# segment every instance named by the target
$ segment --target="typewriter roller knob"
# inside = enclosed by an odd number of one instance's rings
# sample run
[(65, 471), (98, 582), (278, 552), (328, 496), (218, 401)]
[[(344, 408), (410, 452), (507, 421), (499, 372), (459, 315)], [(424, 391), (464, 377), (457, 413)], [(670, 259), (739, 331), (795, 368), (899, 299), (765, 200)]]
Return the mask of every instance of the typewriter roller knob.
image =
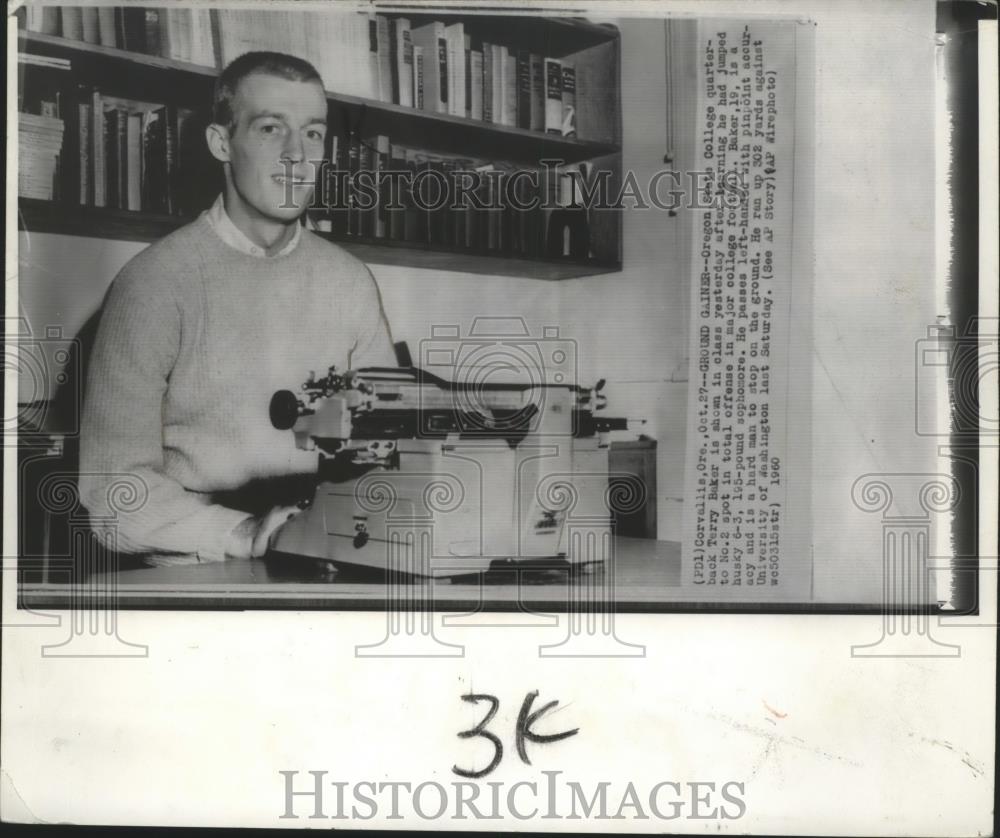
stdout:
[(270, 402), (269, 414), (272, 425), (279, 430), (287, 430), (292, 428), (300, 415), (300, 403), (295, 394), (288, 390), (281, 390), (274, 393)]

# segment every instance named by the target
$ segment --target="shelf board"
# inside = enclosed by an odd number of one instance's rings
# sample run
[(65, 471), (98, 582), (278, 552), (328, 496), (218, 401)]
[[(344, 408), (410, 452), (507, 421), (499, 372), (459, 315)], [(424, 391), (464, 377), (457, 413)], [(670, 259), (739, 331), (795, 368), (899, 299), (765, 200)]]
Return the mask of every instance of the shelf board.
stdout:
[[(317, 233), (341, 246), (366, 263), (412, 267), (423, 269), (551, 280), (558, 280), (621, 271), (621, 263), (591, 260), (539, 259), (500, 254), (487, 254), (387, 240), (361, 239), (345, 239)], [(19, 198), (18, 228), (25, 231), (143, 242), (157, 241), (191, 220), (184, 217), (92, 207), (83, 207), (35, 199)]]
[[(364, 135), (386, 134), (406, 137), (406, 145), (443, 153), (456, 153), (473, 158), (480, 157), (511, 162), (536, 162), (542, 159), (556, 159), (572, 163), (621, 152), (620, 145), (569, 138), (450, 115), (435, 113), (331, 91), (327, 91), (328, 102), (341, 112), (337, 116)], [(190, 80), (203, 81), (208, 92), (208, 84), (218, 73), (214, 68), (23, 30), (19, 30), (21, 52), (27, 44), (38, 54), (66, 58), (85, 57), (114, 65), (128, 64), (131, 69), (144, 68), (157, 72), (170, 71), (183, 74)], [(595, 28), (593, 24), (566, 21), (555, 24), (555, 32), (570, 27), (575, 32)], [(74, 81), (82, 81), (77, 70), (73, 67)], [(105, 73), (98, 73), (94, 81), (107, 77)]]

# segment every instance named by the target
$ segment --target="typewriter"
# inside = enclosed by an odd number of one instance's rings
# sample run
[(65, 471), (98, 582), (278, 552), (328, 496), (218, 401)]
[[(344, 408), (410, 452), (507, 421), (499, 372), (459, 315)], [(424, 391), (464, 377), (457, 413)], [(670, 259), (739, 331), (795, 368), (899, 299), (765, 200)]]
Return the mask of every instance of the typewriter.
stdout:
[(604, 560), (611, 534), (608, 492), (608, 433), (631, 428), (629, 419), (604, 417), (603, 380), (591, 388), (542, 382), (449, 381), (413, 366), (339, 371), (333, 366), (320, 378), (311, 373), (298, 394), (286, 389), (274, 394), (269, 408), (273, 427), (293, 433), (297, 447), (318, 452), (319, 486), (310, 505), (281, 529), (272, 548), (275, 552), (324, 560), (336, 566), (358, 566), (425, 576), (458, 576), (515, 564), (553, 567), (594, 566)]

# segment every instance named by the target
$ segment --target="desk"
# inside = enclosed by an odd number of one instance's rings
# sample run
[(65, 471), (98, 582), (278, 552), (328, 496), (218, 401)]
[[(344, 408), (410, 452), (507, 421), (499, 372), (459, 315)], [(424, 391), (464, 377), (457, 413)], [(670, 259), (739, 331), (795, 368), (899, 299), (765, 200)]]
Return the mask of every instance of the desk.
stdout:
[(564, 569), (508, 569), (450, 579), (409, 578), (389, 584), (383, 574), (346, 568), (330, 575), (311, 561), (277, 555), (256, 560), (182, 566), (121, 569), (114, 573), (94, 574), (76, 585), (67, 582), (23, 583), (21, 589), (23, 605), (34, 608), (101, 607), (135, 608), (384, 610), (389, 593), (394, 600), (438, 611), (566, 611), (569, 604), (576, 610), (586, 603), (613, 601), (616, 611), (651, 611), (677, 598), (680, 584), (680, 544), (671, 542), (620, 537), (615, 540), (614, 566), (589, 573), (568, 572)]

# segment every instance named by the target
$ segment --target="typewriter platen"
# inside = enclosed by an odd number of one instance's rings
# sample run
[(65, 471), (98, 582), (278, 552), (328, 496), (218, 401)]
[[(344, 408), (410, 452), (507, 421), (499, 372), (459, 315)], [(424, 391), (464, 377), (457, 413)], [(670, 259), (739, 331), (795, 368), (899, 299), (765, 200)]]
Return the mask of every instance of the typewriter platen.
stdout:
[[(450, 382), (414, 367), (370, 368), (341, 372), (332, 366), (321, 379), (311, 375), (298, 394), (286, 390), (275, 393), (269, 409), (273, 426), (294, 433), (297, 447), (317, 451), (320, 482), (311, 506), (281, 529), (272, 548), (277, 552), (317, 558), (333, 562), (433, 576), (463, 575), (506, 564), (582, 565), (602, 561), (611, 532), (608, 502), (608, 432), (629, 429), (629, 419), (605, 417), (606, 397), (602, 395), (603, 381), (593, 387), (540, 383)], [(572, 536), (573, 522), (582, 526), (583, 539)]]

